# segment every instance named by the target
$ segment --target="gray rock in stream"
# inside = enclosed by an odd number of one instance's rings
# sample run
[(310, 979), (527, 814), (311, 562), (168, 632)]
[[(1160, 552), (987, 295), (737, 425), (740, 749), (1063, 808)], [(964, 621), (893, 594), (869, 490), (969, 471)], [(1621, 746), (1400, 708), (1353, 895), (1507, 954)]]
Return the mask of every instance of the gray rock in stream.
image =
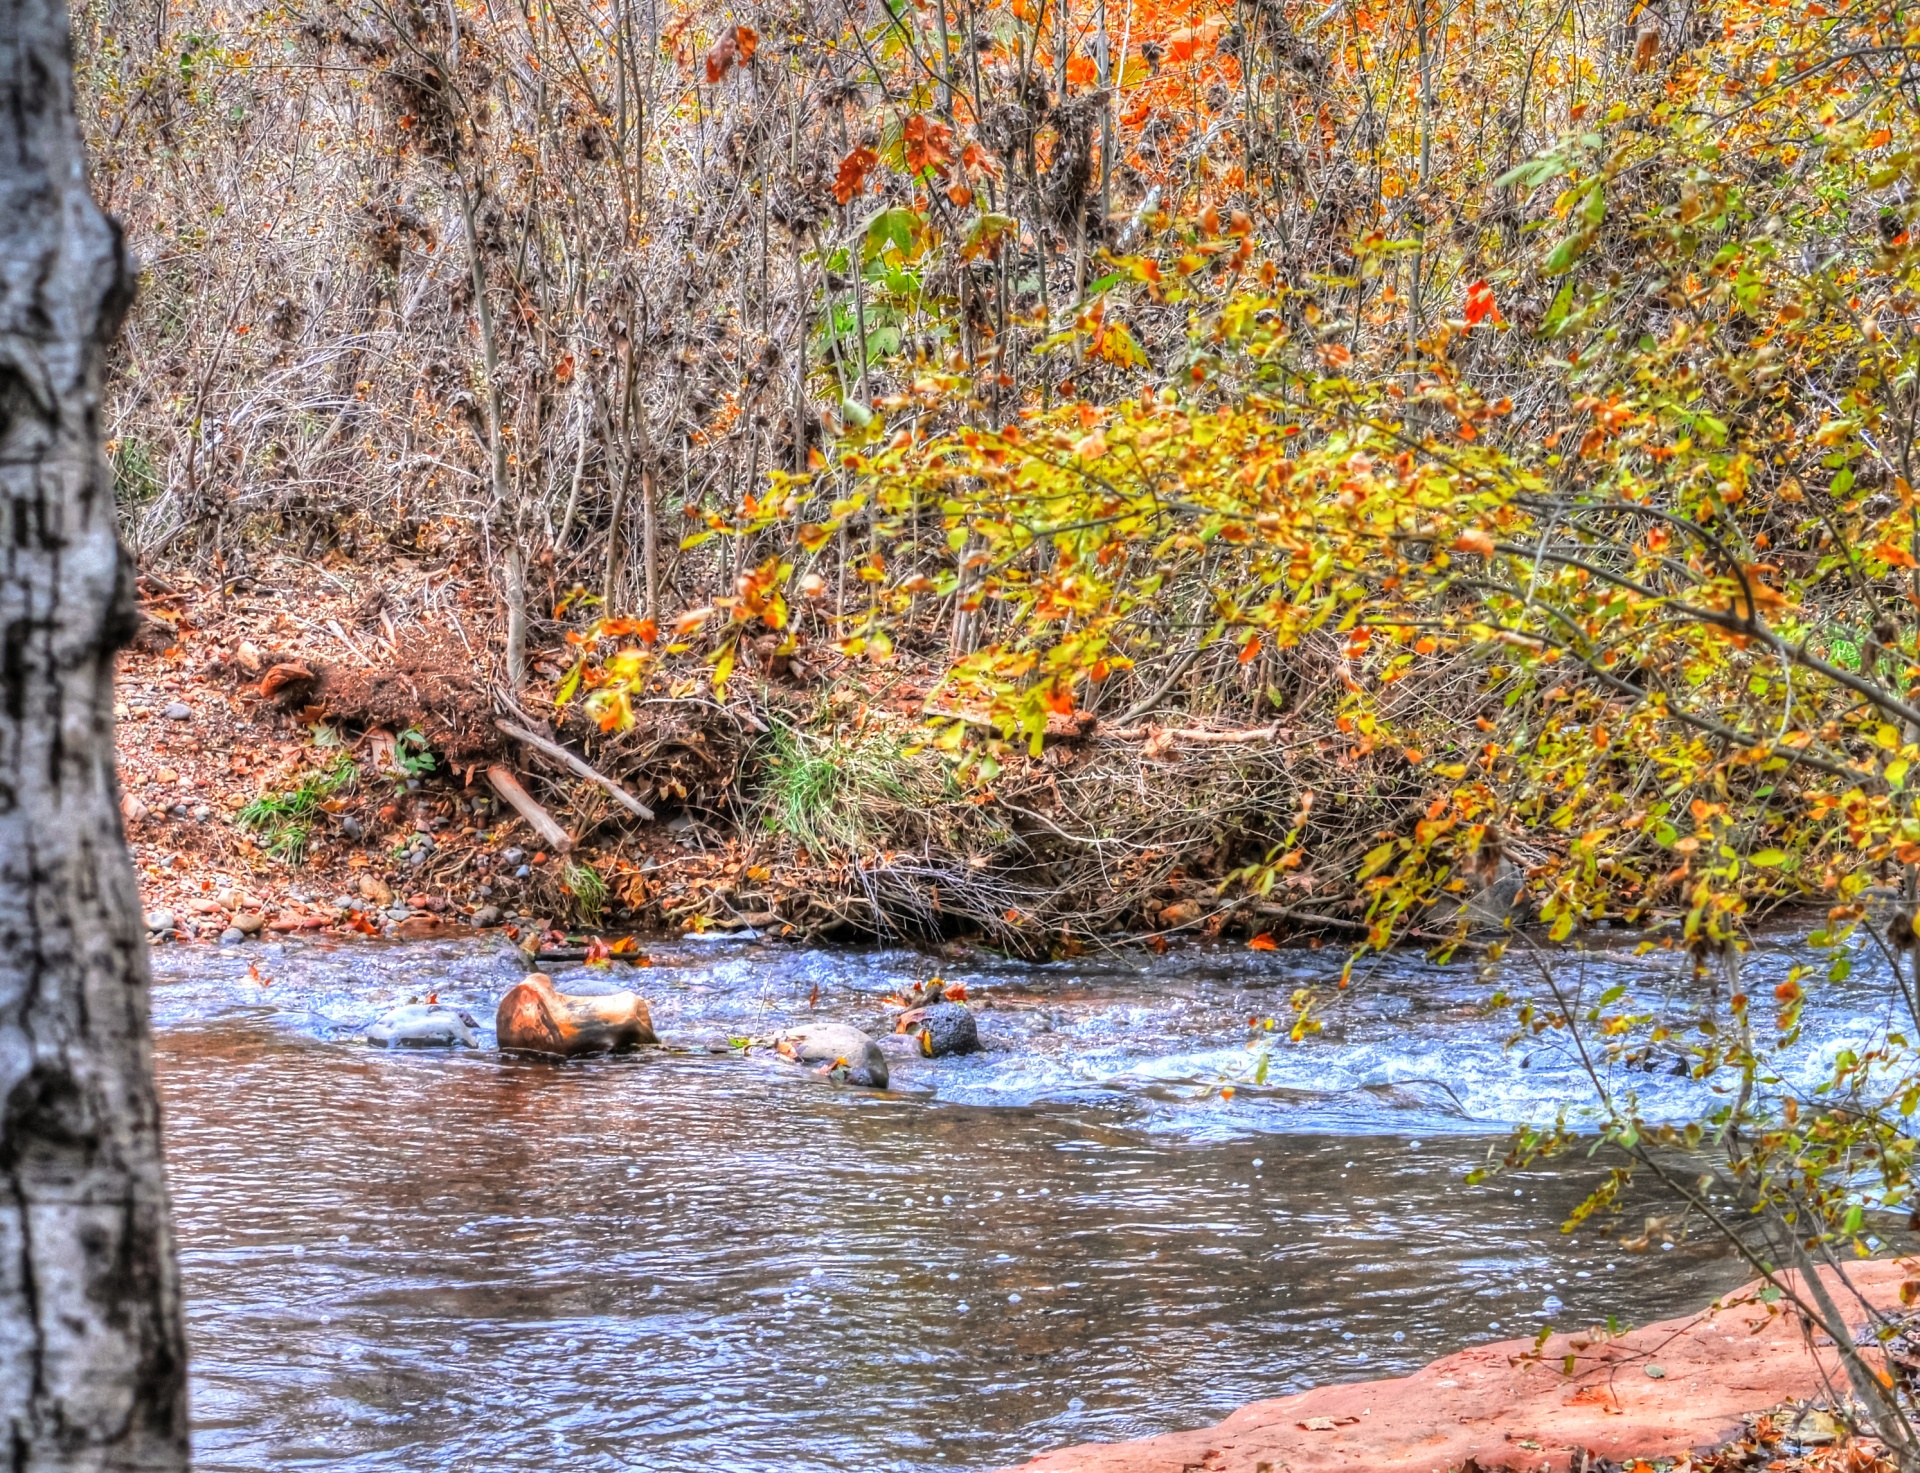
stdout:
[(928, 1058), (972, 1053), (981, 1049), (977, 1028), (972, 1011), (962, 1003), (938, 1002), (904, 1012), (895, 1023), (896, 1032), (911, 1037), (917, 1044), (920, 1052)]
[(889, 1069), (886, 1056), (874, 1039), (854, 1027), (837, 1024), (814, 1024), (784, 1032), (773, 1039), (774, 1047), (783, 1057), (854, 1085), (883, 1089), (889, 1085)]
[(367, 1030), (368, 1042), (387, 1047), (478, 1047), (477, 1021), (463, 1011), (436, 1004), (412, 1004), (396, 1006)]

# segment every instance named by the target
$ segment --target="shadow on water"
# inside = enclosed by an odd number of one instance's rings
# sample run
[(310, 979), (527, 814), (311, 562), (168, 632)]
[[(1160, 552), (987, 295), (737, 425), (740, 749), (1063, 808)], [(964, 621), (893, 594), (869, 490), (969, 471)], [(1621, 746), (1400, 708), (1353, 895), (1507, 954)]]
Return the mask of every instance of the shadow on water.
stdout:
[[(1328, 1381), (1400, 1373), (1463, 1344), (1616, 1315), (1635, 1322), (1681, 1311), (1742, 1277), (1706, 1242), (1635, 1258), (1555, 1230), (1592, 1168), (1536, 1173), (1475, 1189), (1461, 1183), (1509, 1119), (1565, 1098), (1572, 1077), (1542, 1058), (1525, 1071), (1476, 1007), (1473, 976), (1411, 967), (1343, 1018), (1336, 1036), (1274, 1057), (1267, 1085), (1218, 1097), (1222, 1069), (1246, 1070), (1247, 1019), (1274, 1010), (1318, 958), (1198, 955), (1088, 969), (966, 966), (990, 1051), (965, 1061), (901, 1059), (890, 1095), (840, 1089), (779, 1063), (705, 1053), (707, 1042), (805, 1016), (816, 986), (821, 1014), (873, 1026), (881, 994), (930, 970), (910, 954), (690, 949), (619, 978), (648, 994), (671, 1051), (555, 1067), (478, 1053), (385, 1053), (354, 1040), (387, 1003), (432, 988), (487, 1021), (514, 968), (475, 946), (254, 951), (270, 987), (249, 980), (245, 960), (177, 949), (156, 957), (158, 1051), (195, 1360), (196, 1459), (201, 1469), (856, 1469), (991, 1468), (1062, 1442), (1137, 1436), (1215, 1419), (1245, 1401)], [(578, 970), (562, 986), (607, 986)]]

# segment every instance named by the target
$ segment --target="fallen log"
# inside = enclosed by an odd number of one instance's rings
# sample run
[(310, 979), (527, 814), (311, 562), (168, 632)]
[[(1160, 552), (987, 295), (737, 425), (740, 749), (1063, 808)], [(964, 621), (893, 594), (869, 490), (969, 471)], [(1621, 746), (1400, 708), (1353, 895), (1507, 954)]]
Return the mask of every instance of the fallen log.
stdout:
[(570, 852), (574, 845), (573, 839), (561, 826), (524, 788), (510, 771), (500, 765), (490, 765), (487, 770), (488, 781), (494, 792), (518, 813), (553, 850), (562, 854)]
[(655, 816), (653, 811), (617, 782), (603, 774), (565, 747), (507, 721), (496, 719), (495, 726), (507, 735), (565, 766), (579, 777), (600, 787), (625, 808), (643, 821), (652, 822)]

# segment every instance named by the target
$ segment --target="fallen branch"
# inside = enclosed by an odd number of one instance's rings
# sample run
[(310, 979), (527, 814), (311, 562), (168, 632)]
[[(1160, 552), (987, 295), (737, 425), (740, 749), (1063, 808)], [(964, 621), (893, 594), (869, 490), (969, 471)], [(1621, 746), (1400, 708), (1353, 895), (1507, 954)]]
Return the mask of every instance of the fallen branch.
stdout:
[(546, 842), (549, 847), (562, 855), (573, 849), (573, 840), (554, 818), (529, 794), (510, 771), (500, 765), (490, 765), (487, 770), (488, 781), (494, 792), (514, 809)]
[[(1354, 934), (1370, 934), (1372, 927), (1366, 922), (1300, 910), (1293, 907), (1267, 902), (1255, 902), (1247, 907), (1251, 914), (1261, 920), (1278, 920), (1301, 926), (1339, 930)], [(1487, 951), (1487, 943), (1474, 941), (1461, 936), (1412, 928), (1399, 933), (1396, 939), (1413, 940), (1478, 952)]]
[(496, 720), (496, 727), (502, 732), (548, 757), (561, 763), (579, 777), (599, 786), (625, 808), (643, 821), (650, 822), (655, 818), (654, 812), (618, 783), (603, 774), (569, 750), (530, 731), (503, 720)]
[(1280, 726), (1275, 723), (1263, 727), (1229, 730), (1201, 728), (1167, 728), (1148, 726), (1097, 728), (1095, 733), (1102, 738), (1121, 741), (1155, 741), (1201, 745), (1254, 745), (1274, 741), (1280, 736)]

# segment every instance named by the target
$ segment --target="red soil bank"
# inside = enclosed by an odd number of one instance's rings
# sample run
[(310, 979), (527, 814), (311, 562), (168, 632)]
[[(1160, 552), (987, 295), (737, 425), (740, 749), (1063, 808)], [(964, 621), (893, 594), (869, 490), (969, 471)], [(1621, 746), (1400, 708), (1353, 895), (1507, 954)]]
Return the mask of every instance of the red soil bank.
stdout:
[[(1757, 1299), (1757, 1283), (1692, 1316), (1652, 1324), (1614, 1338), (1598, 1333), (1553, 1335), (1537, 1355), (1531, 1339), (1492, 1343), (1442, 1358), (1407, 1378), (1334, 1385), (1247, 1406), (1211, 1428), (1116, 1444), (1091, 1444), (1054, 1451), (1023, 1465), (1017, 1473), (1315, 1473), (1319, 1470), (1398, 1470), (1437, 1473), (1473, 1462), (1483, 1469), (1564, 1470), (1579, 1466), (1582, 1452), (1612, 1461), (1669, 1457), (1719, 1446), (1743, 1433), (1742, 1415), (1823, 1392), (1821, 1369), (1844, 1390), (1837, 1357), (1830, 1348), (1811, 1348), (1784, 1301), (1771, 1307)], [(1898, 1308), (1898, 1285), (1915, 1267), (1911, 1261), (1850, 1264), (1849, 1277), (1865, 1297), (1879, 1308)], [(1866, 1311), (1829, 1273), (1824, 1275), (1850, 1325), (1861, 1325)], [(1562, 1371), (1567, 1355), (1577, 1357), (1572, 1376)]]

